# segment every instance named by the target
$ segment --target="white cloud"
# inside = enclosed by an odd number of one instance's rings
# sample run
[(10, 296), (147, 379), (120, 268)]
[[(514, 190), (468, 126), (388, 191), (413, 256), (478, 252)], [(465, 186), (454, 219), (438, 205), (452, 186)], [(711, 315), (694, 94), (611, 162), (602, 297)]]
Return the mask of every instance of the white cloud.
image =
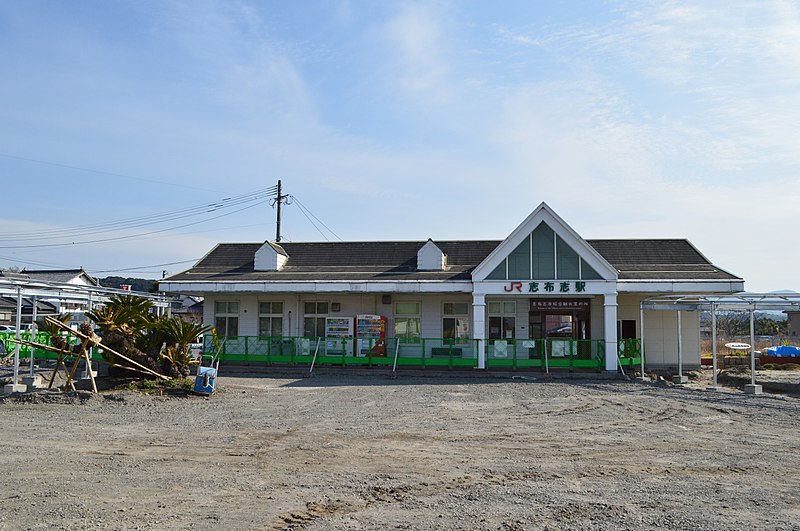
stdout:
[(386, 37), (395, 46), (398, 57), (398, 79), (404, 88), (413, 93), (422, 93), (426, 98), (442, 99), (448, 97), (446, 78), (449, 73), (448, 63), (445, 58), (445, 45), (443, 38), (439, 13), (428, 4), (410, 3), (401, 5), (399, 12), (386, 26)]

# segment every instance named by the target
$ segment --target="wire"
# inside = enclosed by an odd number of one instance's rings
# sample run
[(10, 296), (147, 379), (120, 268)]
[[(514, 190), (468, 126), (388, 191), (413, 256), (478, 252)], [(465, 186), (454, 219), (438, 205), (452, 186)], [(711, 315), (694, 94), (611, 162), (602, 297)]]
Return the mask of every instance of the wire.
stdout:
[(0, 249), (21, 249), (34, 248), (59, 247), (116, 241), (166, 232), (172, 230), (200, 224), (234, 214), (254, 207), (265, 202), (261, 201), (237, 210), (195, 222), (177, 226), (149, 232), (126, 236), (93, 240), (65, 243), (43, 244), (16, 246), (0, 246)]
[(75, 266), (71, 266), (60, 264), (54, 264), (42, 262), (26, 259), (20, 259), (0, 256), (0, 259), (5, 260), (12, 263), (27, 264), (37, 265), (39, 266), (60, 269), (70, 269)]
[(11, 241), (24, 239), (25, 241), (54, 239), (66, 237), (76, 237), (87, 234), (100, 234), (117, 230), (151, 225), (199, 215), (263, 199), (270, 196), (275, 191), (271, 188), (223, 199), (214, 202), (158, 214), (154, 214), (115, 221), (62, 229), (58, 229), (42, 231), (23, 231), (11, 233), (0, 234), (0, 241)]
[[(274, 225), (275, 222), (262, 223), (241, 225), (224, 227), (215, 229), (211, 229), (199, 231), (189, 231), (177, 233), (173, 235), (166, 235), (141, 238), (132, 237), (129, 241), (133, 241), (137, 239), (151, 239), (167, 237), (183, 236), (193, 234), (202, 234), (249, 227), (269, 225)], [(0, 260), (4, 260), (13, 263), (21, 264), (24, 266), (28, 264), (57, 269), (75, 269), (74, 265), (56, 264), (41, 262), (25, 257), (14, 257), (0, 256)], [(105, 272), (108, 270), (103, 270), (87, 266), (86, 270), (96, 272)], [(136, 269), (143, 267), (154, 267), (164, 265), (173, 265), (171, 264), (157, 264), (150, 266), (138, 266)], [(111, 271), (121, 271), (120, 269), (116, 269)]]
[(134, 180), (153, 183), (176, 187), (220, 193), (220, 191), (211, 189), (180, 184), (128, 175), (112, 172), (92, 169), (76, 166), (30, 158), (14, 155), (4, 153), (0, 153), (0, 156), (30, 162), (58, 167), (65, 168), (103, 175), (109, 175), (126, 179)]
[(324, 227), (334, 236), (341, 241), (343, 241), (341, 237), (340, 237), (333, 231), (323, 222), (308, 209), (297, 197), (293, 195), (292, 197), (298, 204), (301, 208), (301, 210), (306, 210), (312, 216)]
[[(196, 262), (200, 259), (196, 258), (194, 259), (186, 260), (167, 263), (146, 265), (127, 268), (116, 269), (102, 270), (90, 270), (86, 272), (93, 273), (103, 273), (118, 272), (135, 271), (140, 270), (144, 268), (159, 267), (181, 264), (186, 263)], [(140, 272), (146, 272), (145, 270)]]
[(326, 241), (330, 241), (329, 239), (322, 231), (306, 213), (301, 207), (300, 209), (301, 213), (305, 216), (314, 227), (322, 236)]

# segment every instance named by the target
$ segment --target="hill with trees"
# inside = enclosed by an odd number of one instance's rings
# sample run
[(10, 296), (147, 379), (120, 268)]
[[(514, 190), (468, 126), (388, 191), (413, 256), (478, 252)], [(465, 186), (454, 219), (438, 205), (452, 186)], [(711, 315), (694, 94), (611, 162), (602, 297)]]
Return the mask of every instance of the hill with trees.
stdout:
[(157, 291), (157, 281), (150, 279), (148, 279), (114, 276), (109, 276), (107, 277), (98, 279), (101, 286), (112, 288), (120, 288), (121, 285), (130, 285), (132, 291), (146, 292), (153, 293)]

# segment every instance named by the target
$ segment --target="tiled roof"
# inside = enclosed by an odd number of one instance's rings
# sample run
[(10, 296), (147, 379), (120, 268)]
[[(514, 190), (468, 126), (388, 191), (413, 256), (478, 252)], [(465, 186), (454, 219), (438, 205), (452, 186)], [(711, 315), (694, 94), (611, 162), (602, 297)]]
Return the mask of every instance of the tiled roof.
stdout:
[(38, 280), (48, 282), (54, 282), (67, 283), (80, 276), (85, 276), (90, 283), (97, 284), (96, 280), (83, 270), (84, 269), (77, 269), (47, 270), (33, 270), (23, 269), (20, 273), (33, 280)]
[[(40, 299), (36, 299), (37, 313), (54, 313), (56, 308), (54, 304)], [(8, 296), (2, 296), (0, 299), (0, 307), (9, 308), (7, 307), (16, 308), (17, 304), (17, 300), (16, 297)], [(33, 305), (31, 298), (23, 297), (22, 300), (22, 312), (25, 314), (31, 314)]]
[[(300, 281), (305, 280), (336, 281), (380, 281), (409, 280), (470, 281), (471, 271), (487, 257), (501, 242), (497, 240), (468, 241), (438, 241), (434, 242), (447, 256), (447, 268), (442, 271), (416, 271), (417, 251), (427, 242), (341, 242), (281, 243), (280, 247), (289, 257), (281, 271), (254, 271), (254, 254), (261, 247), (262, 243), (221, 243), (190, 269), (167, 278), (176, 281)], [(587, 240), (619, 273), (619, 279), (641, 280), (716, 279), (730, 280), (739, 278), (714, 266), (685, 239), (670, 240)]]
[(594, 248), (610, 263), (616, 267), (623, 265), (656, 265), (705, 264), (709, 262), (685, 239), (672, 239), (668, 240), (660, 239), (645, 240), (633, 239), (631, 240), (588, 240), (589, 244)]
[(687, 279), (700, 280), (734, 280), (740, 278), (718, 268), (708, 261), (688, 240), (682, 239), (623, 239), (619, 240), (587, 240), (609, 263), (617, 269), (621, 280), (683, 280)]

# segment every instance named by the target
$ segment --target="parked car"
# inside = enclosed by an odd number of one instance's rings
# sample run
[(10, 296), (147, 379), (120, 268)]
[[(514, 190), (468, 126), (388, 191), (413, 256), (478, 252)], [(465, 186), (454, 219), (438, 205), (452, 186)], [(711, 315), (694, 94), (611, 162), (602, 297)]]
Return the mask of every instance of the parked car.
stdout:
[(17, 329), (13, 326), (9, 325), (0, 325), (0, 332), (15, 332), (16, 330)]

